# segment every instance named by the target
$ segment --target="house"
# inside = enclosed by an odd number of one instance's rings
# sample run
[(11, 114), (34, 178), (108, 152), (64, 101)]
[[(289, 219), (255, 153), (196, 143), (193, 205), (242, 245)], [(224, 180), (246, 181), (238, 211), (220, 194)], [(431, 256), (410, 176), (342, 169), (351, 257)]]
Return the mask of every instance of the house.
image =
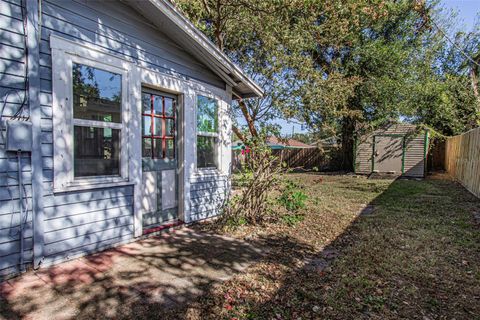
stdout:
[(375, 131), (366, 133), (358, 133), (355, 140), (354, 161), (354, 165), (355, 173), (363, 174), (380, 173), (387, 173), (409, 177), (423, 177), (425, 176), (429, 139), (429, 131), (415, 125), (403, 123), (389, 123), (389, 124)]
[(108, 248), (159, 230), (166, 224), (188, 223), (216, 215), (230, 188), (231, 134), (230, 104), (233, 99), (262, 96), (262, 90), (222, 53), (167, 0), (123, 1), (59, 0), (0, 0), (1, 13), (0, 83), (2, 138), (0, 150), (0, 275), (14, 274), (27, 266), (42, 267)]

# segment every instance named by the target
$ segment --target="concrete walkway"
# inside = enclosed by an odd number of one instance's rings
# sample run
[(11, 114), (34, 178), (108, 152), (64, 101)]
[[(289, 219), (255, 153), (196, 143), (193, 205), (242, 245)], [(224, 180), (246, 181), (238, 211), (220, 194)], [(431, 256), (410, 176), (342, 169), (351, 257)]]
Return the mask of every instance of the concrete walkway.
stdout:
[(161, 311), (184, 303), (206, 292), (210, 284), (226, 279), (243, 270), (251, 263), (260, 258), (260, 251), (241, 241), (220, 236), (197, 232), (187, 227), (175, 231), (135, 242), (102, 252), (34, 272), (28, 272), (21, 276), (0, 284), (0, 319), (15, 319), (24, 318), (31, 319), (126, 318), (153, 317), (142, 312), (153, 312), (161, 318)]

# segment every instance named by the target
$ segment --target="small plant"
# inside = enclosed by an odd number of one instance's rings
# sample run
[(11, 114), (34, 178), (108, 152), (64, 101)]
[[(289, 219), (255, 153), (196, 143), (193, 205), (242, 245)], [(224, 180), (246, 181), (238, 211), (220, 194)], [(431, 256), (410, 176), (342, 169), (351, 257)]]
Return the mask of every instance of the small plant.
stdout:
[(281, 217), (282, 221), (288, 225), (293, 227), (294, 226), (299, 223), (303, 221), (305, 217), (301, 214), (286, 214)]
[(302, 190), (300, 190), (299, 186), (292, 181), (287, 181), (284, 189), (282, 193), (278, 199), (279, 203), (289, 211), (291, 212), (295, 212), (305, 207), (305, 202), (308, 197)]

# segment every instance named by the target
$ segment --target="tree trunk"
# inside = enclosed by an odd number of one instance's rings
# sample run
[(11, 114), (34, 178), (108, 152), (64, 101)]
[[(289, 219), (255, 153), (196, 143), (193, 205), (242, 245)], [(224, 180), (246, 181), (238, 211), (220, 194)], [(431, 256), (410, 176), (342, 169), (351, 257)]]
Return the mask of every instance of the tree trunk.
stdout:
[(253, 137), (258, 137), (258, 133), (255, 127), (254, 121), (251, 116), (249, 112), (248, 108), (245, 102), (241, 98), (238, 102), (239, 106), (246, 121), (251, 135)]
[(355, 124), (355, 120), (351, 117), (347, 116), (343, 118), (342, 123), (342, 170), (353, 171), (353, 156), (354, 142)]
[(234, 124), (232, 127), (232, 129), (233, 131), (241, 141), (245, 144), (246, 142), (246, 138), (240, 130), (241, 129), (237, 128)]

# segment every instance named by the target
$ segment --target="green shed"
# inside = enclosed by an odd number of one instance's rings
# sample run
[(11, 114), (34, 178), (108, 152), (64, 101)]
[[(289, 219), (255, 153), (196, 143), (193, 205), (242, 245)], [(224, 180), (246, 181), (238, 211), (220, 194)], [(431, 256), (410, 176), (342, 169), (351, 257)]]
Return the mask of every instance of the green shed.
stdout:
[(426, 160), (428, 149), (428, 143), (429, 134), (428, 130), (415, 125), (402, 123), (389, 124), (372, 132), (361, 134), (357, 134), (355, 138), (354, 161), (354, 171), (359, 174), (386, 173), (410, 177), (424, 177), (426, 170)]

